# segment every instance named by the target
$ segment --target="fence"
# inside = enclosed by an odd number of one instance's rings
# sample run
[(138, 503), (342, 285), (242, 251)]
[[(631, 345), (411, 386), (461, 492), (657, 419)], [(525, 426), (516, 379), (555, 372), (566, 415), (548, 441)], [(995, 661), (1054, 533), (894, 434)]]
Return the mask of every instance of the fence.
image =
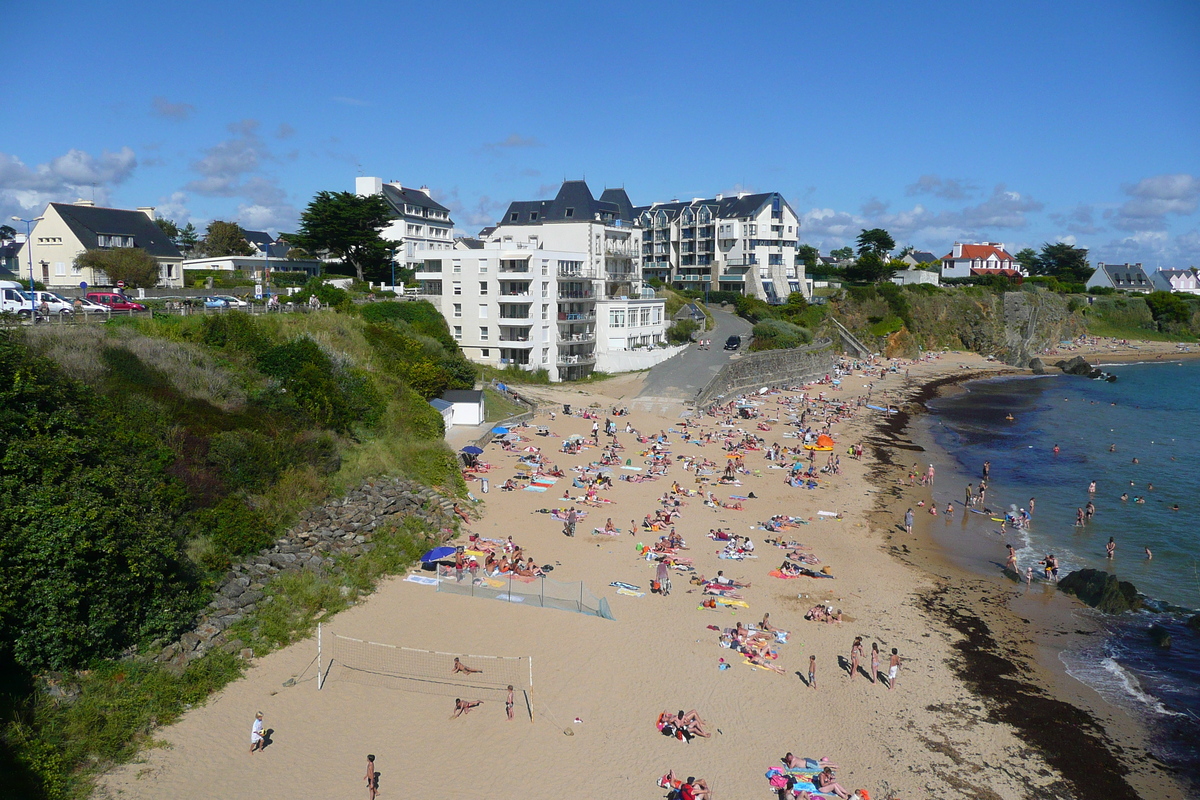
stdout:
[(598, 597), (586, 588), (582, 582), (563, 582), (543, 577), (534, 579), (530, 582), (509, 576), (499, 577), (484, 576), (481, 571), (475, 578), (469, 572), (456, 570), (453, 566), (439, 565), (437, 591), (499, 600), (526, 605), (577, 612), (610, 620), (614, 619), (606, 598)]
[(834, 359), (834, 349), (831, 341), (826, 339), (804, 347), (750, 353), (736, 360), (726, 363), (706, 386), (699, 391), (694, 402), (697, 409), (706, 409), (720, 399), (740, 392), (765, 386), (788, 386), (815, 380), (832, 371)]

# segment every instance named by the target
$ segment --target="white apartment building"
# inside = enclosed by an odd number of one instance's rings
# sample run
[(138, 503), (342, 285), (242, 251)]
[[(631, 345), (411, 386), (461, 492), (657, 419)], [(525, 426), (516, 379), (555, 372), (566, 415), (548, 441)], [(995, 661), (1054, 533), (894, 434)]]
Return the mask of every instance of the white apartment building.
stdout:
[(154, 207), (144, 207), (132, 210), (97, 207), (90, 201), (79, 200), (73, 204), (49, 203), (33, 229), (31, 240), (22, 249), (18, 257), (23, 265), (28, 264), (31, 254), (35, 280), (41, 281), (49, 290), (80, 289), (84, 282), (89, 288), (111, 286), (108, 276), (101, 270), (76, 266), (75, 258), (89, 249), (141, 248), (159, 263), (159, 286), (178, 287), (182, 285), (182, 253), (154, 220)]
[(453, 232), (454, 224), (450, 217), (449, 209), (432, 199), (427, 186), (417, 189), (403, 186), (397, 182), (385, 183), (378, 177), (356, 177), (356, 194), (360, 196), (382, 195), (393, 211), (393, 222), (380, 232), (384, 240), (401, 243), (395, 255), (397, 261), (414, 270), (420, 261), (416, 251), (450, 250), (454, 245)]
[(487, 242), (475, 247), (442, 251), (420, 250), (416, 277), (420, 284), (419, 296), (438, 307), (468, 360), (503, 368), (513, 364), (529, 371), (545, 368), (554, 381), (580, 379), (591, 373), (597, 360), (597, 278), (581, 253), (542, 249), (523, 244)]
[(799, 218), (778, 192), (756, 194), (740, 193), (732, 197), (718, 195), (712, 199), (696, 198), (689, 202), (656, 203), (633, 210), (643, 231), (643, 273), (683, 289), (731, 291), (756, 296), (771, 302), (782, 302), (790, 292), (808, 292), (803, 263), (796, 260), (799, 232)]

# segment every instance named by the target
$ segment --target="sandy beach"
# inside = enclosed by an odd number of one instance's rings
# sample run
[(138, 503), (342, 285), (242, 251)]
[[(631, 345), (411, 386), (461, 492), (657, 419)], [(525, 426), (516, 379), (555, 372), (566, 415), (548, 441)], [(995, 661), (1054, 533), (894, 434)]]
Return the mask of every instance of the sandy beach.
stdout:
[[(324, 631), (378, 642), (450, 652), (533, 657), (535, 722), (526, 714), (506, 719), (502, 694), (334, 668), (321, 692), (315, 685), (316, 640), (303, 641), (257, 660), (241, 679), (158, 735), (161, 745), (103, 777), (101, 796), (222, 798), (242, 793), (259, 799), (364, 796), (365, 754), (375, 753), (382, 797), (555, 798), (566, 795), (660, 798), (666, 793), (654, 783), (666, 771), (706, 778), (716, 798), (770, 796), (764, 774), (786, 752), (833, 761), (839, 785), (887, 798), (954, 797), (1006, 798), (1089, 796), (1061, 756), (1055, 761), (1018, 713), (1005, 713), (987, 693), (986, 638), (1011, 661), (1033, 660), (1034, 644), (997, 600), (1004, 591), (961, 574), (938, 555), (920, 528), (907, 537), (900, 524), (904, 507), (930, 497), (928, 488), (896, 485), (924, 454), (905, 432), (904, 421), (856, 407), (849, 419), (832, 425), (842, 474), (821, 477), (819, 489), (792, 488), (759, 450), (747, 452), (740, 487), (698, 485), (677, 463), (657, 482), (617, 482), (568, 539), (559, 523), (536, 509), (562, 506), (569, 477), (545, 493), (498, 490), (519, 456), (491, 444), (481, 458), (492, 465), (488, 495), (470, 485), (481, 502), (468, 529), (485, 537), (513, 537), (537, 563), (555, 565), (554, 579), (579, 581), (608, 600), (615, 620), (446, 593), (394, 577), (359, 605), (325, 623)], [(678, 409), (633, 403), (642, 376), (631, 375), (585, 388), (541, 387), (528, 391), (546, 403), (535, 424), (550, 426), (551, 438), (520, 431), (563, 470), (598, 459), (596, 447), (574, 456), (556, 452), (563, 438), (590, 434), (592, 421), (561, 414), (561, 403), (596, 407), (601, 423), (612, 406), (629, 406), (631, 414), (616, 418), (624, 456), (639, 464), (644, 447), (623, 431), (627, 422), (646, 435), (665, 431), (674, 460), (685, 453), (725, 464), (721, 443), (684, 444)], [(702, 609), (700, 589), (677, 572), (669, 597), (648, 592), (655, 567), (634, 550), (660, 534), (627, 529), (655, 509), (674, 479), (687, 488), (711, 489), (719, 500), (754, 494), (739, 510), (706, 507), (699, 497), (686, 497), (676, 526), (698, 573), (711, 577), (719, 570), (751, 586), (740, 591), (749, 608)], [(864, 394), (899, 405), (931, 385), (1010, 370), (972, 354), (950, 353), (877, 377), (849, 376), (836, 388), (818, 385), (807, 390), (852, 406)], [(747, 665), (710, 630), (759, 621), (765, 613), (790, 635), (774, 662), (785, 675)], [(723, 417), (693, 417), (691, 435), (742, 431), (794, 448), (782, 399), (798, 397), (792, 392), (760, 397), (760, 418), (722, 427)], [(770, 577), (785, 557), (758, 525), (777, 513), (804, 521), (780, 535), (806, 545), (835, 579)], [(844, 668), (854, 637), (879, 646), (883, 671), (892, 647), (904, 660), (894, 692)], [(697, 709), (713, 735), (686, 743), (661, 735), (654, 724), (660, 712)], [(755, 559), (718, 560), (721, 545), (705, 535), (715, 527), (754, 538)], [(262, 710), (271, 743), (262, 753), (247, 753), (254, 712)], [(1110, 798), (1127, 796), (1106, 772), (1120, 768), (1102, 760), (1086, 764)], [(1037, 725), (1087, 725), (1055, 705), (1032, 715)], [(841, 624), (805, 621), (804, 613), (820, 602), (842, 611)], [(485, 701), (465, 717), (450, 720), (456, 697)], [(1033, 683), (1054, 681), (1025, 663), (1018, 678)], [(623, 533), (614, 537), (590, 535), (610, 517)], [(640, 586), (645, 596), (618, 595), (613, 580)], [(807, 686), (809, 656), (817, 656), (817, 688)], [(855, 442), (867, 445), (862, 462), (846, 454)], [(778, 417), (764, 432), (756, 422)], [(986, 613), (990, 624), (972, 626)]]

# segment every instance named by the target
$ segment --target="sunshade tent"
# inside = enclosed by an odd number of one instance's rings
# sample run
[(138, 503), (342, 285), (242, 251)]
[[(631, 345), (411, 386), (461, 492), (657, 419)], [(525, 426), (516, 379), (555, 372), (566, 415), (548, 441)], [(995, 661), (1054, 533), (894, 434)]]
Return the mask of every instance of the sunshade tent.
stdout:
[(428, 563), (444, 559), (456, 553), (456, 547), (445, 546), (432, 549), (423, 554), (420, 559), (422, 563)]
[(483, 449), (473, 445), (469, 445), (461, 449), (461, 452), (468, 454), (474, 455), (478, 455), (484, 453)]
[(492, 429), (492, 433), (501, 435), (506, 434), (510, 432), (508, 428), (501, 426), (499, 426)]

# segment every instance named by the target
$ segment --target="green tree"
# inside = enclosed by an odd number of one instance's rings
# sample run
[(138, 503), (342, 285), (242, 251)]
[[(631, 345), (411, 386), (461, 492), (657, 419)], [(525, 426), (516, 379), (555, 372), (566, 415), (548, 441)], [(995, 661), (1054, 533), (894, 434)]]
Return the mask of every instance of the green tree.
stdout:
[(369, 278), (380, 279), (390, 274), (389, 249), (393, 244), (384, 240), (379, 233), (392, 219), (391, 210), (385, 199), (381, 195), (361, 196), (347, 192), (320, 191), (302, 214), (299, 233), (291, 239), (295, 245), (311, 253), (326, 253), (339, 258), (354, 268), (358, 279), (363, 282)]
[(853, 282), (860, 283), (877, 283), (884, 280), (890, 279), (895, 270), (891, 263), (885, 262), (879, 253), (872, 250), (868, 250), (856, 260), (854, 264), (846, 268), (846, 277)]
[(854, 251), (849, 245), (841, 248), (832, 250), (830, 252), (830, 257), (840, 260), (852, 259), (854, 255)]
[(879, 228), (873, 229), (863, 229), (857, 239), (859, 256), (869, 253), (874, 253), (882, 260), (886, 260), (891, 251), (895, 248), (895, 241), (886, 230)]
[(1024, 248), (1015, 255), (1015, 259), (1026, 272), (1031, 275), (1037, 275), (1039, 267), (1039, 258), (1037, 252), (1031, 248)]
[(796, 249), (796, 254), (805, 265), (806, 270), (811, 271), (816, 268), (819, 261), (819, 249), (809, 244), (802, 244)]
[(139, 248), (90, 249), (75, 257), (75, 265), (79, 267), (90, 267), (104, 272), (112, 284), (122, 281), (130, 288), (150, 288), (157, 284), (159, 277), (159, 263), (144, 250)]
[(16, 234), (16, 231), (12, 226), (6, 225), (0, 225), (0, 240), (10, 240), (15, 238)]
[(190, 222), (178, 231), (177, 245), (185, 252), (190, 254), (194, 252), (199, 242), (198, 232), (193, 224)]
[(911, 253), (915, 252), (915, 248), (911, 245), (907, 245), (901, 249), (897, 257), (898, 259), (902, 259)]
[(219, 257), (235, 255), (247, 256), (253, 254), (253, 249), (246, 240), (244, 232), (237, 223), (215, 220), (208, 225), (204, 242), (204, 252), (211, 257)]
[(1149, 307), (1155, 321), (1159, 323), (1185, 323), (1191, 318), (1191, 307), (1185, 300), (1171, 293), (1164, 291), (1155, 291), (1145, 297), (1145, 301)]
[(174, 221), (164, 217), (156, 217), (154, 221), (158, 226), (173, 242), (177, 242), (180, 232), (178, 226)]
[(1053, 243), (1044, 243), (1037, 261), (1037, 270), (1035, 274), (1053, 276), (1064, 282), (1085, 283), (1094, 271), (1087, 261), (1088, 250), (1065, 243)]

